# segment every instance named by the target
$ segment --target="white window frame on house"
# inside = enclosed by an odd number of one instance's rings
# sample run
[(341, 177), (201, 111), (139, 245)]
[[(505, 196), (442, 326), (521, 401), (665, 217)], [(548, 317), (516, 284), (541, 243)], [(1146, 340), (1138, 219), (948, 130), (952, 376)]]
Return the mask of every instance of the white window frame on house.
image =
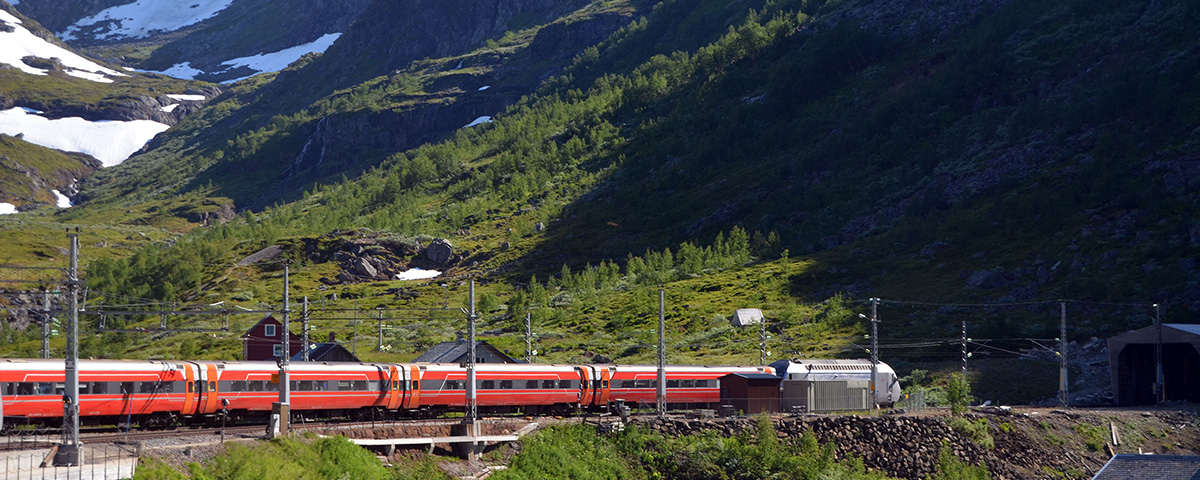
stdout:
[(263, 327), (265, 327), (264, 335), (267, 337), (276, 337), (276, 325), (268, 324)]
[(277, 357), (282, 357), (283, 353), (283, 345), (281, 344), (274, 344), (273, 347), (273, 356), (279, 358)]

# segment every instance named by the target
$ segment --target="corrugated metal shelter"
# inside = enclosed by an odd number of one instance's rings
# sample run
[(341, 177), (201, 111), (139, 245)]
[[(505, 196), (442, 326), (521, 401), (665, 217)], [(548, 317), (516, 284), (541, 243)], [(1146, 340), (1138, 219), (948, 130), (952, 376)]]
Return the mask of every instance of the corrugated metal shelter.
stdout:
[[(1115, 402), (1119, 405), (1155, 404), (1156, 365), (1155, 348), (1159, 340), (1159, 330), (1157, 326), (1150, 326), (1108, 339), (1111, 378)], [(1165, 397), (1168, 401), (1181, 400), (1200, 402), (1200, 324), (1161, 324), (1163, 378)]]
[(732, 373), (719, 378), (721, 405), (731, 405), (746, 414), (755, 414), (765, 412), (774, 413), (780, 411), (780, 383), (783, 379), (777, 375), (763, 373), (755, 374)]
[(1200, 479), (1200, 456), (1166, 455), (1148, 455), (1118, 454), (1111, 458), (1101, 470), (1091, 480), (1123, 480), (1127, 479), (1150, 480), (1185, 480)]
[(760, 309), (752, 308), (745, 308), (743, 309), (737, 309), (730, 320), (733, 327), (741, 327), (763, 323), (764, 316)]

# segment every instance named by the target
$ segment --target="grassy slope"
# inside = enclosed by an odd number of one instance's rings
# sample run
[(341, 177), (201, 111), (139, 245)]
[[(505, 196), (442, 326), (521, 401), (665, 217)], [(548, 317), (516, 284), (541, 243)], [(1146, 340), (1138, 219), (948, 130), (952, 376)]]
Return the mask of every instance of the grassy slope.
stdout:
[[(781, 233), (783, 246), (806, 255), (670, 283), (672, 343), (685, 349), (677, 361), (757, 362), (755, 342), (721, 327), (721, 317), (739, 306), (764, 306), (770, 317), (786, 319), (777, 350), (823, 355), (848, 349), (862, 326), (845, 320), (848, 311), (811, 306), (841, 290), (894, 298), (1019, 301), (1057, 295), (1099, 300), (1175, 294), (1189, 287), (1165, 281), (1179, 275), (1194, 246), (1176, 244), (1195, 196), (1172, 189), (1159, 173), (1140, 175), (1142, 157), (1174, 159), (1194, 149), (1185, 126), (1193, 123), (1195, 62), (1178, 55), (1192, 34), (1179, 26), (1197, 13), (1190, 4), (1167, 1), (1138, 23), (1139, 4), (1099, 6), (1018, 0), (947, 27), (918, 23), (918, 35), (942, 34), (934, 44), (879, 32), (916, 11), (901, 11), (874, 23), (848, 20), (840, 27), (819, 22), (778, 34), (762, 45), (752, 27), (713, 51), (727, 60), (658, 57), (629, 74), (630, 59), (687, 46), (676, 31), (689, 10), (669, 1), (645, 22), (621, 32), (595, 52), (583, 52), (571, 78), (551, 80), (539, 96), (487, 128), (460, 133), (451, 141), (393, 157), (359, 179), (312, 190), (301, 200), (196, 239), (229, 246), (219, 261), (227, 264), (279, 238), (361, 226), (401, 232), (451, 235), (458, 247), (490, 254), (475, 270), (519, 272), (493, 278), (523, 283), (533, 271), (543, 280), (565, 262), (575, 266), (708, 237), (734, 223)], [(547, 360), (577, 361), (597, 352), (624, 361), (648, 361), (655, 301), (654, 289), (635, 288), (584, 295), (564, 290), (534, 314)], [(959, 317), (971, 318), (989, 334), (1051, 335), (1053, 312), (910, 310), (884, 305), (885, 336), (956, 337)], [(205, 277), (222, 279), (198, 297), (213, 301), (252, 291), (255, 301), (278, 302), (279, 273), (210, 268)], [(370, 359), (407, 359), (432, 342), (451, 338), (461, 324), (457, 319), (422, 322), (387, 333), (392, 353), (362, 355)], [(400, 282), (336, 288), (336, 292), (371, 297), (369, 304), (440, 306), (442, 290), (434, 283), (414, 286), (423, 295), (405, 304), (380, 293)], [(369, 99), (397, 101), (405, 97), (373, 84), (331, 96), (328, 104), (356, 107)], [(1143, 319), (1123, 310), (1073, 327), (1073, 335), (1112, 332)], [(962, 288), (970, 272), (998, 267), (1014, 278), (1002, 290)], [(487, 311), (484, 328), (508, 328), (496, 344), (518, 352), (517, 317)], [(299, 291), (317, 293), (317, 278), (331, 274), (327, 266), (300, 266), (293, 277)], [(133, 337), (136, 355), (179, 355), (177, 343)], [(201, 115), (220, 115), (254, 100), (250, 84)], [(1166, 81), (1151, 91), (1169, 91), (1181, 106), (1169, 108), (1137, 86)], [(507, 303), (514, 290), (494, 283), (480, 290)], [(209, 353), (228, 357), (239, 348), (230, 334)], [(465, 286), (450, 281), (454, 304), (463, 305)], [(1149, 132), (1143, 143), (1132, 143), (1123, 130)], [(347, 339), (348, 321), (325, 322)], [(609, 70), (624, 74), (582, 89)], [(822, 7), (830, 17), (853, 4)], [(693, 22), (722, 27), (726, 24), (702, 16)], [(1109, 261), (1101, 258), (1113, 248), (1126, 252)], [(693, 12), (723, 12), (709, 3)], [(1117, 59), (1136, 66), (1109, 68)], [(949, 246), (922, 253), (937, 241)]]

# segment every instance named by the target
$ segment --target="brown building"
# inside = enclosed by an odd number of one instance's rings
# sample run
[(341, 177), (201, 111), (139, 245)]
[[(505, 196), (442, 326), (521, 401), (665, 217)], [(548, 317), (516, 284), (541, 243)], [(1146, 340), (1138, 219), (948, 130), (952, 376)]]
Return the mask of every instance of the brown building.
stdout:
[(733, 373), (720, 378), (720, 389), (721, 405), (731, 405), (736, 409), (746, 414), (756, 414), (764, 412), (773, 413), (780, 411), (780, 384), (782, 378), (773, 374), (757, 373), (751, 374)]
[[(249, 361), (268, 360), (274, 360), (283, 356), (282, 335), (283, 331), (282, 324), (272, 316), (268, 315), (253, 326), (241, 337), (243, 341), (243, 360)], [(290, 353), (294, 354), (302, 351), (302, 338), (289, 331)]]

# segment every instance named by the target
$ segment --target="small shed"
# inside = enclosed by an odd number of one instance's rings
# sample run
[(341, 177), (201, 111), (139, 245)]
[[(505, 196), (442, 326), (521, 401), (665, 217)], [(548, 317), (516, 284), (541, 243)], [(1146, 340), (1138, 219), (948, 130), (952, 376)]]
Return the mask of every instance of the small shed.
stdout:
[(746, 414), (754, 414), (766, 412), (775, 413), (780, 411), (780, 383), (783, 378), (776, 375), (764, 373), (732, 373), (719, 378), (721, 405), (730, 405)]
[(1187, 480), (1200, 478), (1200, 456), (1117, 454), (1111, 458), (1091, 480), (1123, 480), (1127, 479), (1150, 480)]
[[(437, 344), (413, 360), (415, 362), (444, 363), (465, 363), (469, 350), (469, 343), (463, 339), (459, 339), (453, 342), (445, 342)], [(526, 363), (511, 357), (485, 341), (476, 341), (476, 363)]]
[(737, 309), (730, 320), (732, 326), (737, 327), (745, 327), (745, 326), (761, 324), (764, 320), (764, 316), (761, 310), (756, 308), (745, 308), (741, 309)]
[[(1160, 338), (1159, 326), (1150, 326), (1110, 338), (1108, 344), (1110, 359), (1110, 370), (1115, 402), (1119, 405), (1143, 405), (1156, 403), (1157, 364), (1155, 350)], [(1163, 389), (1167, 401), (1181, 401), (1200, 402), (1200, 324), (1161, 324)]]
[[(249, 361), (274, 360), (283, 357), (282, 331), (283, 332), (282, 324), (272, 316), (268, 315), (253, 326), (241, 337), (243, 341), (243, 360)], [(293, 332), (289, 332), (290, 352), (300, 352), (303, 344), (302, 339)]]

